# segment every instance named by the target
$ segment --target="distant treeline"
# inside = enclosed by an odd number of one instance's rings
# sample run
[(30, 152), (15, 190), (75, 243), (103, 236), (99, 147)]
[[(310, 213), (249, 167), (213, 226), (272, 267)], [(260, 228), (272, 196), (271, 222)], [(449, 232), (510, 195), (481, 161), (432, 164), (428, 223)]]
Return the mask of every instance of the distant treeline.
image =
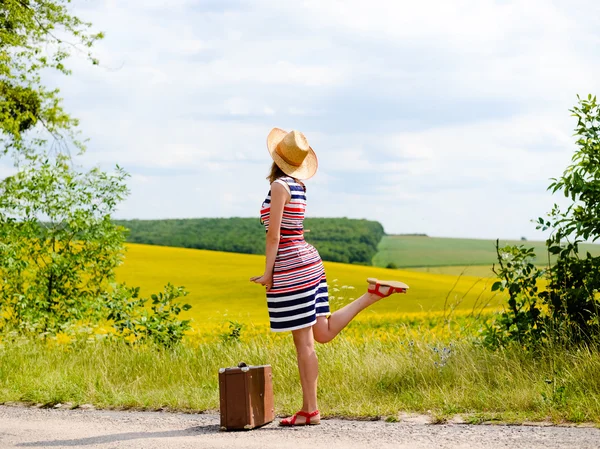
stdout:
[[(115, 222), (131, 230), (127, 241), (137, 243), (253, 254), (265, 254), (265, 231), (258, 218), (203, 218), (197, 219), (142, 220), (119, 220)], [(307, 218), (304, 223), (306, 229), (311, 231), (305, 234), (306, 240), (317, 248), (323, 260), (346, 263), (371, 264), (379, 243), (384, 234), (383, 226), (379, 222), (344, 218)]]
[(420, 237), (429, 237), (428, 234), (422, 233), (403, 233), (399, 234), (393, 234), (389, 236), (403, 236)]

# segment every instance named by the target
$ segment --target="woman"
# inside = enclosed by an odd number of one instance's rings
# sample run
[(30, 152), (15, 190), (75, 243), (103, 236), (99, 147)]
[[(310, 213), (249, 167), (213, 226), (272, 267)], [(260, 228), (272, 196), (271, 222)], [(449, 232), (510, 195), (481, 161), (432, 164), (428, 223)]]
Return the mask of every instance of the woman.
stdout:
[(317, 158), (304, 135), (297, 131), (288, 132), (275, 128), (268, 135), (267, 146), (273, 160), (271, 172), (268, 178), (272, 186), (261, 208), (261, 221), (267, 230), (266, 243), (266, 265), (264, 275), (251, 278), (252, 282), (265, 285), (272, 332), (291, 331), (296, 350), (303, 397), (302, 409), (290, 418), (281, 421), (279, 425), (290, 426), (320, 424), (320, 418), (317, 403), (318, 362), (313, 342), (325, 343), (330, 341), (361, 311), (377, 301), (394, 293), (405, 293), (408, 285), (395, 281), (380, 281), (369, 277), (367, 293), (330, 315), (326, 278), (323, 265), (318, 251), (304, 240), (303, 221), (306, 204), (305, 185), (300, 181), (308, 179), (316, 173), (318, 165)]

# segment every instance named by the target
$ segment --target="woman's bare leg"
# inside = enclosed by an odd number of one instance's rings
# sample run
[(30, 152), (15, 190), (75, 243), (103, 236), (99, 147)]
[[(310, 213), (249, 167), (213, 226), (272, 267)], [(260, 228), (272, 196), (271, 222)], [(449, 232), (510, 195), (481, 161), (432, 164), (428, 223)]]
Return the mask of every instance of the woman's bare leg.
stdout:
[[(357, 299), (336, 311), (327, 318), (323, 316), (317, 317), (317, 323), (313, 326), (314, 338), (318, 343), (327, 343), (337, 336), (342, 329), (361, 311), (378, 301), (381, 297), (367, 292)], [(386, 295), (390, 287), (380, 286), (382, 294)]]
[[(296, 348), (299, 372), (303, 395), (303, 402), (302, 411), (309, 413), (313, 412), (318, 409), (317, 402), (318, 361), (314, 346), (314, 339), (312, 327), (292, 331), (294, 343)], [(296, 422), (302, 424), (307, 420), (303, 417), (298, 415)], [(314, 422), (319, 420), (320, 416), (318, 415), (310, 419)]]

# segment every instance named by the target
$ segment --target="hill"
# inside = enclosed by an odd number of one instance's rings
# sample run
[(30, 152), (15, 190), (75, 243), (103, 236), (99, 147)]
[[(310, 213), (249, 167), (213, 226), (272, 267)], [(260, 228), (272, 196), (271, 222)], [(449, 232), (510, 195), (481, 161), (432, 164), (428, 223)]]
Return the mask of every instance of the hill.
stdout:
[[(168, 282), (184, 286), (192, 293), (184, 299), (194, 307), (189, 313), (197, 322), (222, 322), (228, 319), (235, 319), (249, 323), (262, 324), (268, 323), (264, 289), (248, 280), (251, 276), (262, 274), (264, 267), (264, 256), (133, 244), (129, 244), (125, 262), (117, 271), (118, 280), (141, 286), (143, 295), (159, 291)], [(458, 309), (470, 311), (475, 303), (493, 301), (497, 297), (490, 292), (491, 281), (467, 276), (459, 278), (453, 276), (326, 262), (325, 266), (330, 290), (332, 310), (338, 309), (365, 291), (367, 277), (404, 280), (411, 288), (407, 295), (397, 295), (383, 300), (365, 312), (371, 314), (429, 312), (443, 311), (448, 296), (448, 306), (461, 300)]]
[[(373, 260), (373, 266), (385, 267), (392, 263), (401, 268), (452, 266), (485, 265), (491, 266), (496, 261), (495, 240), (464, 239), (390, 235), (385, 235), (378, 246), (378, 251)], [(537, 263), (542, 264), (547, 263), (547, 255), (544, 242), (534, 241), (521, 241), (501, 240), (500, 245), (522, 245), (535, 248), (538, 258)], [(579, 246), (581, 251), (587, 251), (596, 256), (600, 255), (600, 244), (584, 244)]]
[[(131, 230), (128, 237), (128, 242), (165, 246), (201, 249), (250, 254), (265, 254), (265, 231), (258, 218), (237, 218), (226, 218), (176, 219), (162, 220), (120, 220), (115, 222)], [(370, 265), (373, 257), (377, 252), (377, 246), (384, 234), (383, 227), (380, 223), (373, 221), (342, 218), (306, 218), (304, 228), (311, 231), (305, 234), (306, 240), (318, 249), (323, 260), (346, 263)]]

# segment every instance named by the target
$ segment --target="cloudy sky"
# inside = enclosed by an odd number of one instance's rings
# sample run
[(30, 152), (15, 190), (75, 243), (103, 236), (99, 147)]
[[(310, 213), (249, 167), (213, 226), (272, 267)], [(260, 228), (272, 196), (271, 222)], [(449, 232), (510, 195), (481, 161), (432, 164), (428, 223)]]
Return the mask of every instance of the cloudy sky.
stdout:
[(572, 156), (574, 122), (569, 113), (577, 94), (600, 93), (600, 3), (595, 0), (434, 0), (303, 0), (74, 0), (77, 13), (107, 35), (95, 48), (102, 65), (95, 68), (81, 59), (72, 59), (73, 77), (53, 80), (61, 89), (68, 110), (81, 119), (82, 130), (91, 140), (83, 164), (109, 168), (118, 162), (131, 173), (131, 195), (117, 214), (123, 218), (148, 218), (257, 216), (268, 187), (265, 177), (271, 162), (264, 142), (271, 127), (303, 130), (319, 158), (320, 172), (308, 182), (308, 215), (378, 219), (389, 233), (423, 232), (434, 236), (493, 238), (541, 238), (530, 220), (546, 213), (557, 200), (545, 191), (551, 177), (560, 175)]

